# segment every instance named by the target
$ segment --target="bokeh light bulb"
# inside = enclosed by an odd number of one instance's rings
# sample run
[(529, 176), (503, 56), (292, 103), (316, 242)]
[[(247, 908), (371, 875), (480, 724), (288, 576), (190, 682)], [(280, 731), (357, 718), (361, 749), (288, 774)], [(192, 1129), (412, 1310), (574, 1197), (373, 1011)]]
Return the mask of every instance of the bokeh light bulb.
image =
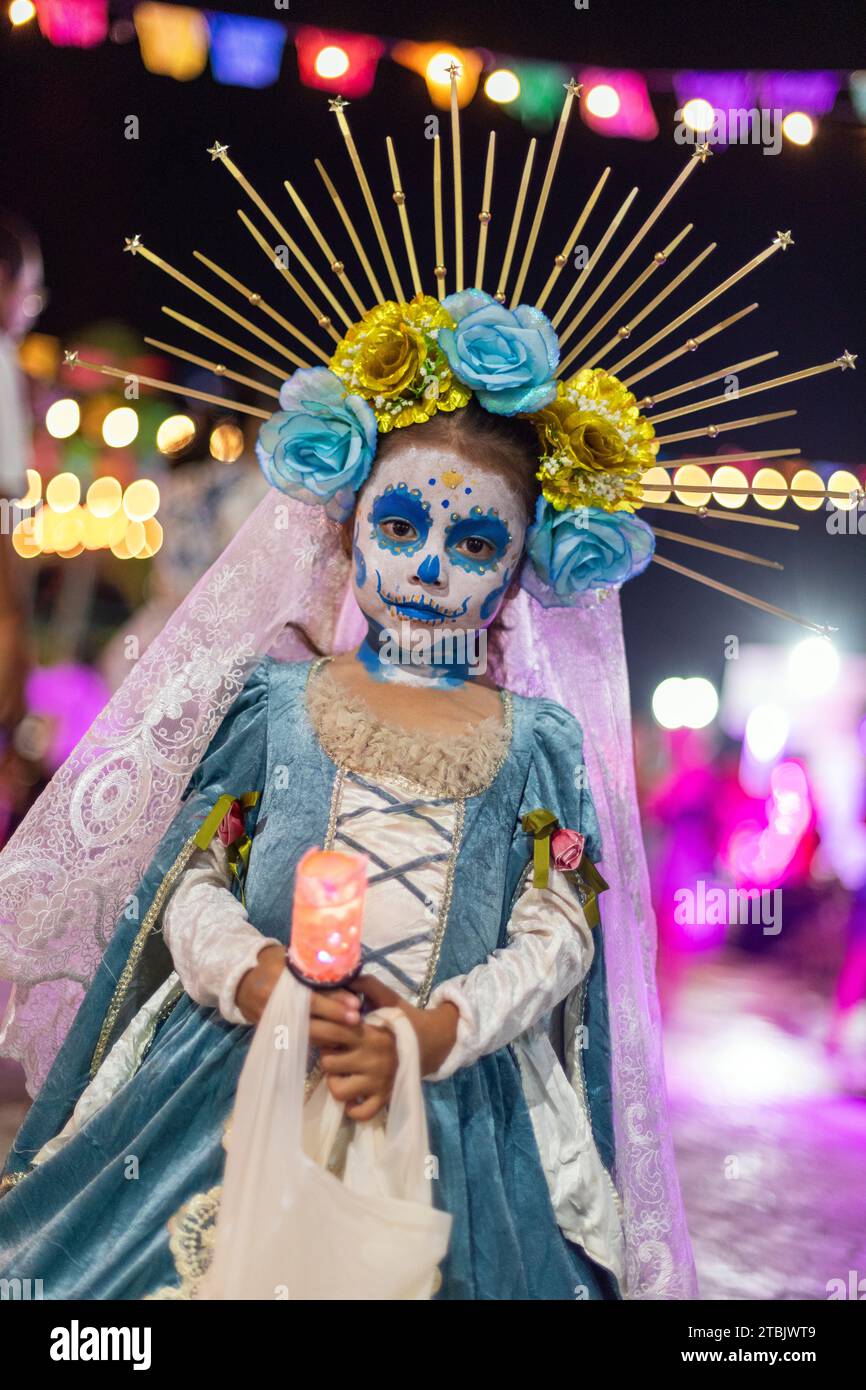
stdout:
[(327, 45), (320, 50), (316, 56), (314, 65), (316, 74), (323, 79), (337, 79), (346, 73), (350, 64), (349, 56), (343, 48), (337, 45)]
[(712, 128), (715, 118), (715, 112), (711, 102), (701, 98), (694, 98), (686, 102), (682, 110), (682, 117), (685, 124), (691, 129), (697, 132), (706, 132)]
[(615, 88), (609, 84), (601, 83), (592, 87), (585, 98), (586, 106), (591, 115), (599, 119), (610, 119), (618, 114), (621, 103), (619, 95)]
[(657, 723), (666, 729), (672, 730), (682, 727), (683, 693), (684, 680), (680, 677), (668, 677), (657, 686), (652, 698), (652, 711)]
[(682, 724), (689, 728), (696, 729), (704, 728), (715, 719), (719, 705), (718, 695), (712, 683), (704, 677), (689, 677), (683, 681), (679, 696), (681, 719)]
[(45, 498), (48, 505), (54, 512), (61, 514), (70, 512), (79, 505), (81, 492), (80, 481), (76, 475), (70, 472), (65, 472), (57, 475), (48, 482), (45, 491)]
[(782, 752), (788, 739), (790, 725), (787, 713), (781, 706), (765, 704), (754, 707), (746, 722), (745, 737), (749, 750), (757, 761), (765, 763), (774, 761)]
[(80, 423), (80, 409), (76, 400), (69, 398), (65, 398), (53, 402), (46, 412), (45, 425), (48, 432), (52, 437), (59, 439), (68, 438), (76, 432)]
[(788, 497), (788, 486), (787, 481), (782, 473), (775, 469), (767, 467), (758, 470), (754, 475), (752, 481), (752, 489), (768, 489), (771, 495), (762, 495), (756, 491), (755, 500), (762, 509), (773, 511), (783, 508)]
[(837, 650), (829, 639), (815, 635), (803, 639), (791, 650), (788, 661), (788, 673), (792, 684), (800, 696), (813, 697), (827, 693), (835, 683), (839, 672), (840, 658)]
[(118, 448), (124, 448), (131, 444), (137, 436), (139, 427), (139, 419), (136, 411), (129, 406), (115, 408), (108, 412), (102, 424), (102, 434), (104, 441), (109, 447)]
[(794, 144), (801, 146), (808, 145), (813, 139), (815, 130), (814, 123), (811, 117), (806, 113), (797, 111), (788, 113), (784, 118), (782, 124), (782, 130), (785, 137)]
[(500, 104), (507, 104), (516, 100), (520, 93), (521, 88), (519, 79), (515, 73), (508, 69), (497, 69), (489, 74), (485, 82), (484, 91), (489, 99)]

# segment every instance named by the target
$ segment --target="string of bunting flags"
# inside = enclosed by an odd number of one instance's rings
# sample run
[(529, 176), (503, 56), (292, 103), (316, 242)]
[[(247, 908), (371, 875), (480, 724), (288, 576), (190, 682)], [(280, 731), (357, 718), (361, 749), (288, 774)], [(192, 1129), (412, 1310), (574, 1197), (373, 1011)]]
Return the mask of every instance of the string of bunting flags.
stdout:
[(443, 110), (450, 104), (449, 68), (455, 61), (460, 70), (457, 97), (461, 107), (472, 101), (478, 90), (530, 129), (544, 130), (553, 125), (561, 102), (562, 84), (577, 72), (584, 91), (579, 109), (586, 124), (598, 134), (652, 141), (660, 132), (652, 95), (674, 96), (686, 127), (707, 134), (715, 145), (759, 138), (766, 145), (766, 132), (754, 133), (755, 120), (776, 120), (785, 139), (794, 144), (809, 144), (822, 117), (866, 122), (866, 71), (764, 72), (715, 72), (613, 70), (512, 58), (481, 48), (465, 48), (448, 42), (428, 43), (293, 24), (278, 15), (290, 0), (275, 0), (275, 18), (261, 18), (145, 0), (113, 18), (110, 0), (11, 0), (7, 14), (13, 27), (23, 29), (35, 19), (43, 37), (55, 46), (84, 48), (137, 41), (143, 63), (150, 73), (180, 81), (195, 80), (209, 68), (213, 81), (260, 90), (278, 82), (290, 47), (294, 47), (298, 76), (303, 84), (352, 99), (367, 95), (375, 83), (379, 63), (384, 57), (422, 76), (432, 103)]

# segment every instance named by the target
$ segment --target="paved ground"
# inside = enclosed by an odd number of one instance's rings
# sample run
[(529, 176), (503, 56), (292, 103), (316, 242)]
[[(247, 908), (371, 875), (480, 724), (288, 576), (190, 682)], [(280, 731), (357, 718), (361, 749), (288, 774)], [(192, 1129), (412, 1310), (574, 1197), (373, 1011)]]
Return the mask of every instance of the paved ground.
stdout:
[(863, 1279), (862, 1295), (866, 1295), (866, 1089), (858, 1096), (852, 1078), (826, 1059), (822, 1043), (827, 1012), (821, 999), (770, 966), (749, 959), (702, 967), (690, 977), (669, 1017), (666, 1033), (668, 1080), (679, 1167), (704, 1299), (827, 1299), (829, 1280)]
[[(821, 998), (770, 965), (743, 958), (704, 964), (691, 971), (669, 1011), (666, 1040), (671, 1106), (682, 1182), (704, 1299), (826, 1299), (830, 1280), (864, 1279), (862, 1293), (866, 1296), (866, 1097), (846, 1092), (822, 1048), (826, 1010)], [(0, 1062), (0, 1156), (5, 1154), (27, 1106), (18, 1069)]]

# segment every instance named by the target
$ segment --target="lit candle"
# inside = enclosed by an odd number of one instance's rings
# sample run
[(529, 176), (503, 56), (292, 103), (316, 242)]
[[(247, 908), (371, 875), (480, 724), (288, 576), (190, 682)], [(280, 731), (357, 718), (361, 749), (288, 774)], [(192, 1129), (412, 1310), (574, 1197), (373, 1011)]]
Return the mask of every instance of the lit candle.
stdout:
[(330, 987), (346, 982), (356, 974), (360, 966), (361, 936), (367, 880), (367, 857), (359, 854), (311, 849), (301, 858), (296, 873), (291, 936), (288, 955), (292, 970), (310, 983)]

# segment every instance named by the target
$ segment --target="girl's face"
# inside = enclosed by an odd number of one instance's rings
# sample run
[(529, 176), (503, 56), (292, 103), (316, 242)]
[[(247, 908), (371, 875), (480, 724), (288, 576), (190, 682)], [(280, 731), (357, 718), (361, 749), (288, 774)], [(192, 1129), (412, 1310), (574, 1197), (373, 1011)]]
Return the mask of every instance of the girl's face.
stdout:
[(522, 557), (527, 521), (525, 504), (509, 480), (490, 468), (476, 468), (456, 454), (408, 440), (393, 447), (378, 464), (359, 495), (354, 520), (353, 547), (353, 585), (356, 599), (365, 616), (387, 629), (404, 622), (428, 626), (470, 630), (487, 627), (498, 613)]

